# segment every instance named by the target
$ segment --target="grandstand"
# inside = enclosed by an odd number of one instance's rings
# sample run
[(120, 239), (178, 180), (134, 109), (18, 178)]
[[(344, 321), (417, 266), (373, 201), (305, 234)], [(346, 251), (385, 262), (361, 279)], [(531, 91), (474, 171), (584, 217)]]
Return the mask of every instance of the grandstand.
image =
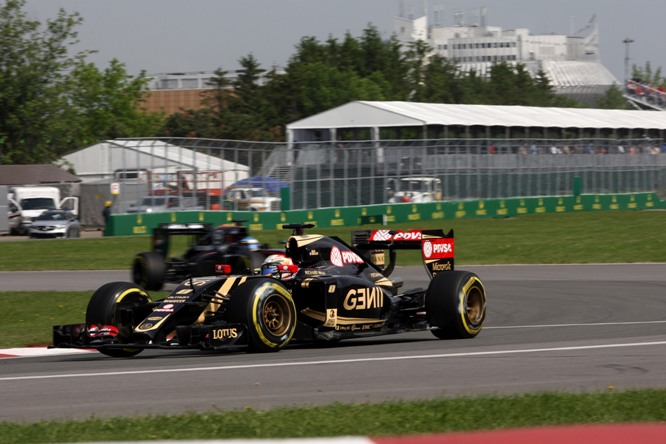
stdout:
[(663, 86), (661, 87), (655, 87), (636, 80), (629, 80), (625, 86), (624, 97), (628, 100), (631, 105), (640, 110), (647, 110), (666, 111), (666, 93)]

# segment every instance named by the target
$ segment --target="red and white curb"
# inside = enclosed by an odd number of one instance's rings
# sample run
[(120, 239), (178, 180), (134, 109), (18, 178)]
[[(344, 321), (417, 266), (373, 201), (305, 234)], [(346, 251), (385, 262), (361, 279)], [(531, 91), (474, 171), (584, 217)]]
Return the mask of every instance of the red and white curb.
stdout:
[(22, 348), (0, 349), (0, 359), (5, 358), (39, 357), (46, 356), (81, 354), (93, 352), (97, 352), (96, 350), (78, 349), (49, 349), (45, 347), (26, 347)]
[[(666, 424), (660, 423), (642, 424), (582, 425), (574, 426), (540, 427), (525, 429), (510, 429), (490, 431), (447, 433), (432, 435), (416, 435), (397, 437), (354, 437), (285, 439), (219, 440), (151, 441), (151, 444), (306, 444), (488, 444), (553, 444), (570, 443), (601, 444), (664, 444), (666, 436)], [(139, 444), (136, 442), (126, 441), (110, 443), (93, 443), (96, 444)]]

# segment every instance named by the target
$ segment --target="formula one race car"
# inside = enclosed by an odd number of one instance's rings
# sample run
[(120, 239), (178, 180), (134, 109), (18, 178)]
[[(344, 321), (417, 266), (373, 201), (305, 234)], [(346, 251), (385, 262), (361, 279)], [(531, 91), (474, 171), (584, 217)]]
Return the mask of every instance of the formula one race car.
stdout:
[[(252, 274), (253, 270), (261, 265), (266, 256), (280, 251), (269, 249), (250, 236), (247, 229), (242, 225), (242, 221), (234, 221), (234, 224), (225, 224), (214, 227), (207, 223), (161, 224), (153, 230), (152, 243), (152, 251), (139, 253), (135, 256), (132, 267), (132, 281), (149, 291), (161, 290), (164, 283), (179, 283), (189, 277), (207, 276), (215, 275), (215, 265), (230, 265), (232, 274)], [(174, 243), (174, 235), (187, 240), (186, 250), (180, 258), (170, 255)]]
[[(114, 282), (103, 285), (93, 295), (88, 305), (85, 324), (53, 326), (53, 347), (94, 348), (109, 356), (128, 357), (150, 348), (169, 349), (245, 349), (258, 352), (278, 351), (293, 341), (334, 342), (341, 339), (373, 336), (412, 331), (430, 330), (437, 338), (473, 338), (480, 332), (486, 316), (486, 289), (475, 273), (454, 270), (454, 239), (452, 231), (446, 234), (441, 230), (422, 230), (402, 231), (382, 230), (354, 232), (351, 246), (339, 238), (303, 233), (313, 224), (293, 224), (282, 226), (293, 231), (282, 254), (269, 256), (256, 274), (194, 277), (185, 280), (165, 298), (154, 301), (142, 287), (130, 283)], [(402, 281), (390, 278), (396, 262), (396, 250), (420, 249), (431, 280), (427, 289), (418, 288), (400, 292)], [(217, 265), (221, 272), (230, 273), (230, 265)]]

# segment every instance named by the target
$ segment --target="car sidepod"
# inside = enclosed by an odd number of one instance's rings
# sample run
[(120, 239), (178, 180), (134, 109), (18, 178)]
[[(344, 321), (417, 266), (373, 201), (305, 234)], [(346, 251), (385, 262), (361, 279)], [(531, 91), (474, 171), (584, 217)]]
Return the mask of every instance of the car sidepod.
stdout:
[(464, 271), (445, 271), (437, 274), (431, 281), (426, 293), (425, 300), (426, 316), (432, 332), (435, 336), (441, 339), (468, 338), (474, 337), (481, 331), (486, 315), (486, 293), (485, 288), (479, 277), (475, 273)]
[(385, 330), (393, 305), (387, 289), (363, 277), (342, 275), (332, 276), (305, 278), (300, 285), (292, 291), (299, 311), (300, 321), (312, 328), (316, 339), (329, 338), (339, 338), (380, 334)]

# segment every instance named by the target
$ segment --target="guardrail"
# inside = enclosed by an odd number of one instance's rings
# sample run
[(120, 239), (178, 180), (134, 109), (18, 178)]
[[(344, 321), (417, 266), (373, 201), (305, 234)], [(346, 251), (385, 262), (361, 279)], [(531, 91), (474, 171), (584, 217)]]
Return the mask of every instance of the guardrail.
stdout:
[(479, 200), (449, 201), (416, 204), (412, 203), (386, 204), (339, 208), (329, 208), (314, 210), (295, 210), (279, 212), (215, 211), (200, 211), (128, 214), (112, 215), (105, 229), (105, 236), (145, 235), (152, 233), (152, 228), (161, 223), (176, 223), (205, 222), (217, 225), (238, 220), (246, 220), (250, 231), (281, 229), (282, 224), (293, 223), (313, 223), (319, 228), (354, 226), (369, 224), (376, 226), (427, 220), (444, 220), (482, 218), (501, 218), (535, 214), (578, 212), (585, 211), (666, 209), (666, 201), (662, 201), (656, 193), (628, 193), (624, 194), (605, 194), (531, 197)]

